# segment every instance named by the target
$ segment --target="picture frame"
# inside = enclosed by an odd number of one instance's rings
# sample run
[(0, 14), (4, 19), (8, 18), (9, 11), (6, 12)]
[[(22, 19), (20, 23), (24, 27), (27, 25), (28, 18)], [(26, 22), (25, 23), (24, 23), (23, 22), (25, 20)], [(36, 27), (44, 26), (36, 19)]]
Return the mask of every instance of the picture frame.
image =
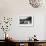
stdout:
[(32, 16), (18, 16), (18, 26), (33, 26), (33, 24), (34, 22), (33, 23), (34, 19), (33, 21), (34, 17)]

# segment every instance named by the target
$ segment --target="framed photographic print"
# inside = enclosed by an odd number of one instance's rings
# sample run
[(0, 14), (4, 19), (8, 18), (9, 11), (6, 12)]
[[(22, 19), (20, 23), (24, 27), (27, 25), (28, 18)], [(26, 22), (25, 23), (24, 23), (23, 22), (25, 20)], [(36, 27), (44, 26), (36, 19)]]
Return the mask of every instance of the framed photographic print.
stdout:
[(18, 18), (18, 22), (19, 26), (33, 26), (33, 16), (19, 16)]

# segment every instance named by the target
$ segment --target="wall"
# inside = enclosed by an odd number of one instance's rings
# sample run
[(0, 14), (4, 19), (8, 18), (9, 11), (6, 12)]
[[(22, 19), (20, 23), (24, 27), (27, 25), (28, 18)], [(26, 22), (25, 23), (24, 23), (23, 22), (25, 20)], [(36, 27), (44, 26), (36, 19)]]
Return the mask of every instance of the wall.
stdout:
[(29, 14), (33, 15), (31, 14), (35, 15), (40, 14), (38, 15), (42, 14), (44, 15), (45, 13), (46, 15), (46, 8), (34, 8), (29, 5), (29, 1), (27, 0), (0, 0), (0, 15), (3, 16), (13, 16), (21, 14)]
[[(21, 40), (27, 40), (31, 35), (31, 37), (35, 34), (36, 34), (38, 39), (40, 40), (44, 40), (45, 39), (44, 36), (45, 31), (44, 33), (45, 27), (44, 29), (45, 25), (44, 27), (45, 23), (44, 19), (45, 21), (45, 16), (42, 15), (46, 15), (46, 9), (44, 8), (32, 8), (29, 4), (28, 0), (0, 0), (0, 16), (7, 16), (5, 17), (9, 16), (7, 17), (13, 17), (13, 21), (11, 29), (11, 30), (8, 32), (14, 36), (12, 37), (16, 37), (14, 38)], [(18, 18), (16, 17), (20, 15), (30, 15), (34, 16), (34, 26), (32, 27), (19, 27), (17, 24), (17, 20)], [(2, 39), (2, 35), (0, 38), (1, 39)]]
[(44, 30), (44, 39), (46, 39), (46, 17), (45, 15), (45, 19)]
[[(28, 40), (29, 38), (30, 36), (30, 38), (35, 34), (37, 37), (37, 39), (42, 40), (44, 40), (44, 16), (34, 16), (34, 21), (33, 19), (34, 23), (32, 27), (28, 26), (26, 27), (22, 27), (17, 24), (18, 16), (14, 16), (12, 22), (12, 26), (10, 27), (10, 31), (8, 31), (8, 34), (10, 34), (10, 38), (11, 37), (15, 39), (16, 37), (16, 40)], [(3, 39), (5, 37), (0, 36), (1, 38), (0, 39)], [(2, 30), (0, 29), (2, 32), (2, 34), (4, 34)], [(1, 33), (0, 32), (0, 34), (1, 34)]]
[[(42, 40), (44, 40), (44, 16), (34, 16), (34, 26), (30, 27), (30, 26), (25, 27), (21, 27), (17, 25), (17, 16), (15, 20), (15, 18), (13, 19), (12, 28), (10, 32), (13, 36), (14, 37), (18, 40), (18, 39), (21, 40), (26, 40), (30, 38), (28, 37), (31, 37), (35, 34), (37, 37), (37, 39)], [(15, 22), (14, 23), (14, 21), (15, 21)]]

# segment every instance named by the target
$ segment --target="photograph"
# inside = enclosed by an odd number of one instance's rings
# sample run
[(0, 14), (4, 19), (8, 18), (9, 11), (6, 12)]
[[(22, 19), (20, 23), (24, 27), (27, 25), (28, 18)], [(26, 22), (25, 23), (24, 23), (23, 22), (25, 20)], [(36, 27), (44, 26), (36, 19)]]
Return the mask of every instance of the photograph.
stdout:
[(19, 16), (19, 17), (18, 21), (20, 22), (18, 22), (19, 26), (33, 26), (33, 16)]

